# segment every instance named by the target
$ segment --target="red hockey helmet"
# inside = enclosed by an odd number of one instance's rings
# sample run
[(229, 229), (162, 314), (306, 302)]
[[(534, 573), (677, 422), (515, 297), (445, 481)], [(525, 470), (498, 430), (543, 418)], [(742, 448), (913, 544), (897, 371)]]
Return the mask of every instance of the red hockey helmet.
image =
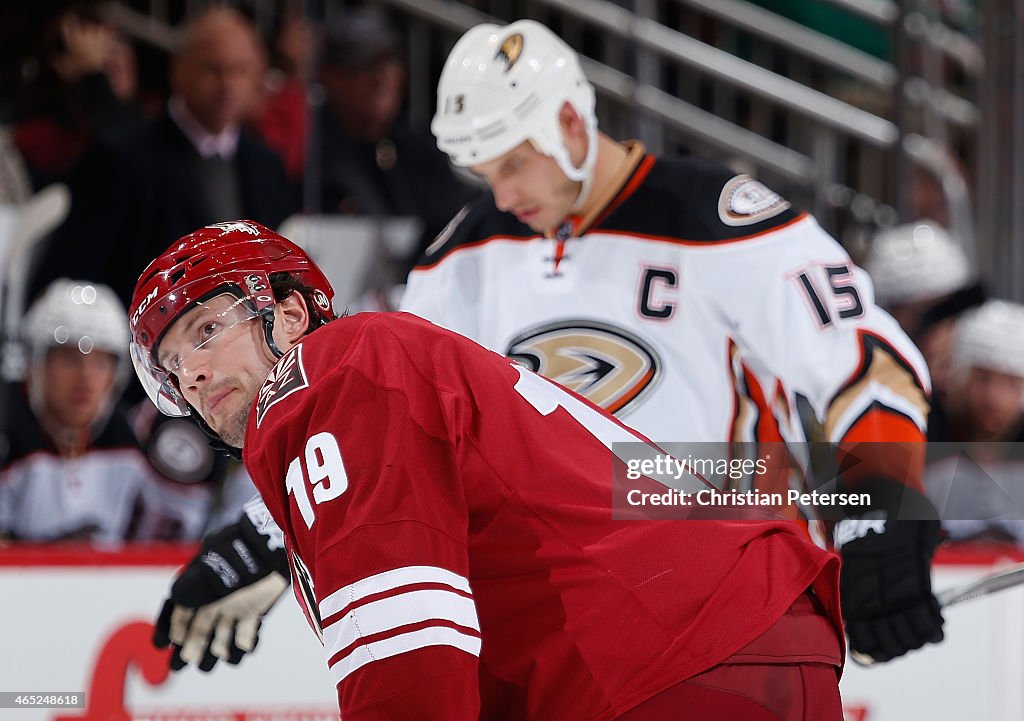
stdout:
[(335, 317), (332, 307), (333, 289), (322, 272), (301, 248), (277, 233), (253, 221), (243, 220), (209, 225), (179, 239), (143, 271), (136, 286), (129, 311), (132, 359), (141, 382), (151, 399), (163, 413), (170, 415), (189, 415), (191, 410), (179, 391), (171, 369), (163, 367), (158, 358), (159, 342), (177, 317), (215, 297), (228, 293), (239, 299), (233, 318), (235, 323), (262, 316), (267, 340), (275, 354), (280, 355), (272, 339), (274, 298), (270, 274), (285, 273), (311, 289), (308, 305), (315, 327)]

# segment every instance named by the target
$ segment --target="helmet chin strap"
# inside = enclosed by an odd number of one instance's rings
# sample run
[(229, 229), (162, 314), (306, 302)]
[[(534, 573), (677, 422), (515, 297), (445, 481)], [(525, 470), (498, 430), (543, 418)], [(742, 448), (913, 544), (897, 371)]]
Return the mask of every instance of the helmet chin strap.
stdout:
[(553, 155), (554, 159), (568, 179), (581, 183), (581, 189), (569, 212), (577, 212), (582, 209), (590, 195), (594, 180), (594, 167), (596, 163), (598, 147), (598, 136), (594, 122), (585, 122), (587, 137), (587, 151), (582, 164), (578, 167), (573, 166), (568, 150), (563, 142), (560, 147)]
[(261, 313), (261, 316), (263, 324), (264, 336), (268, 346), (274, 357), (279, 359), (283, 356), (283, 352), (278, 347), (273, 337), (274, 321), (273, 307), (272, 307)]

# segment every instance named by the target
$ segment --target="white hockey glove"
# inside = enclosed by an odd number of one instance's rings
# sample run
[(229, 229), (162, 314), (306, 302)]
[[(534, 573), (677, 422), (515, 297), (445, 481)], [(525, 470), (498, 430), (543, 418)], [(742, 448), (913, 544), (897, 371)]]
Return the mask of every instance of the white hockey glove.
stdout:
[(269, 518), (263, 505), (250, 502), (246, 507), (247, 512), (237, 524), (227, 527), (205, 539), (198, 553), (174, 582), (154, 629), (154, 644), (159, 648), (174, 647), (169, 666), (177, 671), (191, 662), (203, 671), (211, 670), (219, 658), (234, 665), (255, 648), (262, 619), (288, 586), (288, 566), (281, 533)]

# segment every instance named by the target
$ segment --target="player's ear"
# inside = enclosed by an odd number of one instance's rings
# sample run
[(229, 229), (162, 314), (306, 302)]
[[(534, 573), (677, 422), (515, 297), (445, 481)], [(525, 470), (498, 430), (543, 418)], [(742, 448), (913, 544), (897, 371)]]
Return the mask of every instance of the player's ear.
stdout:
[(296, 291), (291, 293), (285, 298), (276, 303), (275, 308), (274, 334), (282, 340), (289, 346), (299, 341), (309, 328), (310, 318), (309, 311), (305, 301), (300, 293)]
[(577, 166), (582, 163), (587, 151), (588, 139), (585, 123), (573, 106), (567, 101), (562, 104), (559, 114), (559, 123), (565, 145), (569, 152), (572, 163)]
[(559, 124), (562, 131), (567, 140), (574, 137), (585, 136), (585, 127), (582, 119), (572, 104), (567, 101), (563, 103), (559, 113)]

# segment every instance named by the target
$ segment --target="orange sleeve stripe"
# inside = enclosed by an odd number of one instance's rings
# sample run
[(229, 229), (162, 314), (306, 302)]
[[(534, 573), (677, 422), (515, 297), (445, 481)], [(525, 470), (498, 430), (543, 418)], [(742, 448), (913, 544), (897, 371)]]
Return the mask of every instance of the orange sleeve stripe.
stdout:
[[(924, 434), (911, 419), (893, 410), (877, 406), (870, 409), (854, 423), (838, 445), (837, 456), (845, 482), (854, 487), (859, 481), (881, 477), (894, 479), (919, 492), (923, 490), (922, 482), (926, 447)], [(886, 438), (881, 443), (878, 438)]]
[(883, 407), (871, 408), (853, 424), (840, 442), (845, 443), (853, 443), (878, 442), (881, 438), (886, 442), (924, 442), (926, 437), (914, 421), (902, 414)]

